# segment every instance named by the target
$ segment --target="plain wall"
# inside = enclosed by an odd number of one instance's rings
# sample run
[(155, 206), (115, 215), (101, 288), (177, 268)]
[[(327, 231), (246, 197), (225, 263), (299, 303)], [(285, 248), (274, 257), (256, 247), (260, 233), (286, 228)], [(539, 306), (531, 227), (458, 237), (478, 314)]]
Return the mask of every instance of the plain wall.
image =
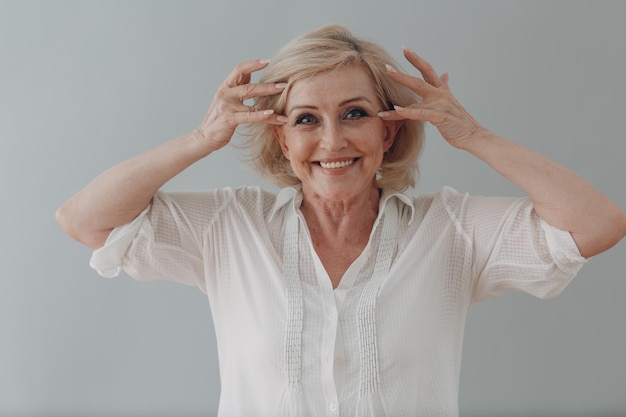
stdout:
[[(0, 1), (0, 189), (2, 193), (0, 272), (0, 416), (158, 416), (215, 415), (220, 387), (214, 337), (207, 299), (196, 289), (169, 283), (139, 283), (124, 275), (111, 281), (100, 277), (87, 266), (91, 251), (66, 237), (54, 221), (55, 209), (99, 173), (118, 162), (195, 128), (204, 116), (216, 88), (234, 65), (243, 60), (269, 57), (291, 38), (330, 22), (346, 24), (354, 33), (379, 42), (400, 60), (402, 44), (413, 47), (441, 72), (449, 72), (451, 88), (461, 102), (484, 125), (552, 158), (584, 176), (621, 207), (626, 208), (625, 178), (626, 58), (626, 1), (357, 1), (225, 0), (212, 1)], [(626, 280), (624, 275), (625, 241), (589, 262), (559, 298), (545, 302), (517, 293), (475, 305), (467, 322), (459, 404), (463, 416), (626, 415)], [(473, 157), (448, 146), (433, 128), (429, 128), (420, 182), (412, 194), (437, 191), (445, 184), (476, 195), (521, 195), (520, 191)], [(166, 185), (167, 189), (198, 189), (257, 183), (274, 190), (241, 162), (242, 151), (231, 146), (197, 164)]]

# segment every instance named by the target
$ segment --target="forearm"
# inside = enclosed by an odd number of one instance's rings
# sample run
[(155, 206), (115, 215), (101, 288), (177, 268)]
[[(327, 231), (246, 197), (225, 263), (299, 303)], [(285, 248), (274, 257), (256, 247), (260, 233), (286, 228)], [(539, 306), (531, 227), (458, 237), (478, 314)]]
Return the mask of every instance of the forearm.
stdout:
[(111, 168), (96, 178), (64, 204), (57, 212), (57, 221), (70, 236), (82, 243), (93, 248), (101, 247), (113, 228), (130, 222), (147, 206), (155, 193), (169, 180), (198, 160), (210, 153), (195, 131), (170, 141), (154, 149), (127, 160)]
[(553, 161), (537, 153), (495, 134), (487, 132), (475, 139), (466, 141), (461, 147), (486, 163), (506, 178), (520, 187), (531, 199), (538, 215), (551, 225), (570, 232), (583, 256), (591, 257), (615, 245), (626, 233), (626, 214), (590, 184), (578, 175)]

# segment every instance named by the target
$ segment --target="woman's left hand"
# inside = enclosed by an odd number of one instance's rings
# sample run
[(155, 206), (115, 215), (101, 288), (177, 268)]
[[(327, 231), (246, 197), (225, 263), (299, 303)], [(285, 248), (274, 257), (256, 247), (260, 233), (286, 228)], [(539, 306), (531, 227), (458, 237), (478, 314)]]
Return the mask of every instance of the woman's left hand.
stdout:
[(422, 101), (405, 107), (395, 106), (395, 111), (385, 111), (378, 114), (383, 120), (403, 120), (407, 119), (431, 122), (437, 128), (446, 141), (456, 148), (464, 148), (468, 142), (484, 134), (486, 130), (463, 108), (450, 91), (448, 84), (448, 74), (438, 75), (429, 63), (409, 49), (405, 48), (403, 52), (406, 59), (421, 73), (422, 78), (412, 76), (401, 72), (390, 66), (387, 66), (389, 76), (395, 81), (407, 87), (421, 97)]
[(526, 192), (532, 201), (535, 212), (549, 224), (559, 229), (569, 231), (583, 257), (588, 258), (609, 249), (626, 235), (626, 214), (591, 185), (573, 172), (541, 155), (484, 128), (460, 105), (449, 89), (447, 73), (439, 77), (429, 63), (410, 50), (405, 49), (404, 54), (408, 61), (421, 72), (422, 78), (412, 76), (388, 67), (388, 74), (393, 80), (415, 92), (423, 101), (403, 107), (396, 107), (396, 111), (384, 111), (378, 114), (384, 120), (418, 120), (431, 122), (449, 143), (456, 147), (467, 151), (489, 165), (496, 171)]

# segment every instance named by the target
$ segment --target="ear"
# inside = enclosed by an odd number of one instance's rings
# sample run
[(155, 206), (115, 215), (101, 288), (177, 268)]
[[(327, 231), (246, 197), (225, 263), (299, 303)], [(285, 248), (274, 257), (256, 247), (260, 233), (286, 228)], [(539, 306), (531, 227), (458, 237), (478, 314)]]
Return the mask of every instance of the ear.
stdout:
[(278, 142), (280, 146), (283, 153), (288, 160), (289, 158), (289, 150), (286, 143), (283, 126), (275, 126), (272, 130), (272, 132), (275, 138)]
[(404, 123), (404, 120), (388, 120), (384, 121), (385, 135), (383, 143), (383, 148), (385, 152), (390, 149), (394, 142), (397, 133)]

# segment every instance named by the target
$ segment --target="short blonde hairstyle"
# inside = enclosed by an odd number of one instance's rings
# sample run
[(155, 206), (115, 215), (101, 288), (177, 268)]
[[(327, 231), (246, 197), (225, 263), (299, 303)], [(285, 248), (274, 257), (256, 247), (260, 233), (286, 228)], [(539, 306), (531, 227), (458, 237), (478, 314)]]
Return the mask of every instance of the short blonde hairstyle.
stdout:
[[(291, 87), (295, 82), (344, 66), (356, 65), (365, 69), (370, 76), (374, 88), (383, 108), (393, 109), (393, 105), (407, 106), (413, 103), (419, 102), (419, 97), (409, 89), (391, 80), (386, 71), (385, 64), (389, 64), (398, 68), (397, 64), (383, 48), (371, 42), (354, 37), (346, 28), (338, 25), (328, 25), (294, 39), (278, 52), (264, 71), (259, 82), (264, 83), (287, 82), (288, 86), (280, 95), (256, 98), (254, 105), (257, 109), (272, 109), (278, 114), (284, 114), (287, 98)], [(418, 159), (423, 146), (424, 136), (423, 122), (405, 120), (396, 135), (392, 146), (384, 155), (377, 177), (377, 187), (390, 188), (401, 191), (414, 186), (418, 171)], [(274, 126), (265, 122), (248, 125), (247, 133), (249, 137), (244, 146), (250, 149), (250, 161), (256, 170), (280, 186), (295, 185), (301, 183), (291, 169), (290, 162), (284, 155), (273, 133)]]

